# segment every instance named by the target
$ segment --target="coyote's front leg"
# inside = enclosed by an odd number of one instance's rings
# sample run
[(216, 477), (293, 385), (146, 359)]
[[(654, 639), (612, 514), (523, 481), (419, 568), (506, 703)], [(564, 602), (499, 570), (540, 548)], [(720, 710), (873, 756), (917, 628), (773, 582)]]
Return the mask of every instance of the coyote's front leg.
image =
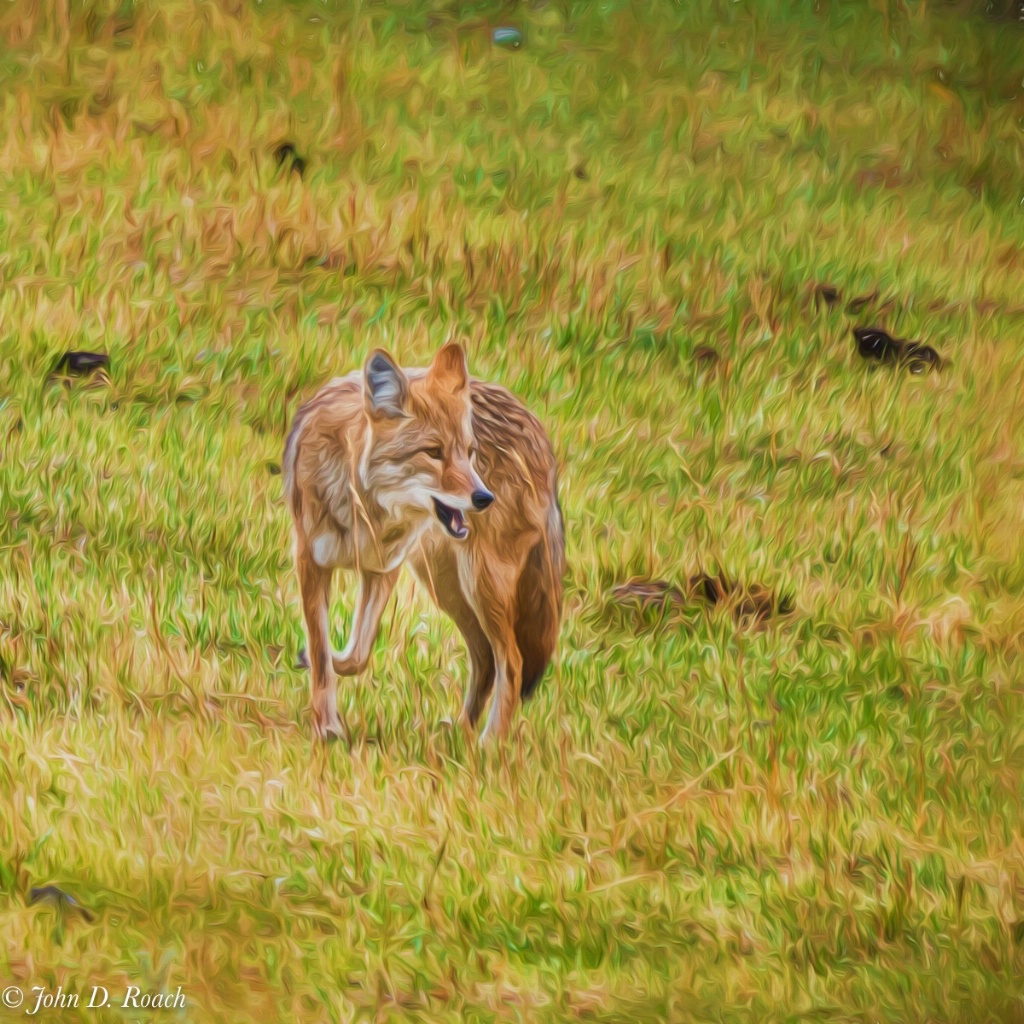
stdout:
[(349, 639), (344, 649), (332, 654), (332, 663), (335, 674), (345, 676), (359, 675), (366, 669), (382, 616), (395, 585), (399, 570), (382, 573), (360, 572), (357, 599)]
[(297, 567), (308, 641), (308, 653), (312, 682), (312, 704), (316, 734), (323, 739), (347, 737), (347, 730), (339, 717), (336, 704), (336, 681), (334, 676), (329, 635), (329, 608), (332, 570), (318, 566), (304, 544), (297, 551)]

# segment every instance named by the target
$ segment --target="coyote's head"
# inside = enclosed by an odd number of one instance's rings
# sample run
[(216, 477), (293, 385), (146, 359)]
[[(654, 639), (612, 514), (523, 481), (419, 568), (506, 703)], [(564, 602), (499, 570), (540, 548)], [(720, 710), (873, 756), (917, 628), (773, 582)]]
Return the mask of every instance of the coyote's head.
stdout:
[(364, 367), (363, 386), (367, 431), (360, 471), (366, 494), (395, 519), (408, 519), (422, 515), (436, 516), (450, 536), (463, 541), (469, 534), (466, 512), (486, 510), (495, 499), (475, 470), (476, 455), (467, 367), (464, 353), (458, 345), (448, 344), (438, 352), (428, 370), (403, 372), (386, 352), (378, 350), (371, 353)]

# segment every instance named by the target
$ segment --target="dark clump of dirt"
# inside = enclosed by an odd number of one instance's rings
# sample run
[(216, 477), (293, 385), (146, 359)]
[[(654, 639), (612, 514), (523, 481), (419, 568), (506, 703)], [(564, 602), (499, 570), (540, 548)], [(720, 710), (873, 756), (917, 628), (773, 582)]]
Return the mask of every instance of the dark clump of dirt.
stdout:
[(722, 604), (730, 605), (737, 619), (753, 618), (758, 621), (765, 621), (769, 618), (791, 614), (795, 606), (791, 595), (778, 595), (769, 587), (756, 583), (746, 586), (730, 580), (722, 574), (712, 576), (704, 572), (690, 578), (688, 585), (690, 593), (702, 599), (711, 606)]
[(87, 376), (100, 371), (108, 371), (110, 367), (110, 357), (106, 353), (89, 351), (67, 351), (60, 356), (51, 372), (51, 376)]
[(620, 604), (636, 603), (644, 611), (657, 607), (677, 606), (683, 608), (692, 607), (695, 602), (712, 607), (721, 605), (729, 607), (737, 620), (753, 619), (762, 623), (771, 618), (785, 616), (794, 611), (794, 601), (790, 595), (778, 595), (769, 587), (759, 584), (745, 586), (730, 580), (722, 574), (714, 575), (700, 573), (690, 577), (685, 589), (664, 580), (633, 579), (614, 588), (612, 592), (613, 599)]
[(306, 165), (305, 159), (299, 155), (294, 145), (290, 142), (283, 142), (274, 149), (274, 157), (279, 168), (287, 165), (290, 170), (298, 174), (300, 178), (304, 176)]
[(833, 286), (829, 285), (819, 285), (816, 290), (816, 297), (819, 304), (823, 304), (830, 308), (834, 307), (841, 299), (840, 291)]
[(31, 888), (29, 895), (28, 904), (33, 905), (39, 903), (50, 903), (65, 911), (69, 910), (77, 912), (88, 922), (92, 922), (95, 918), (91, 911), (84, 907), (70, 894), (54, 885)]
[(864, 329), (858, 328), (853, 331), (858, 344), (858, 351), (862, 357), (890, 363), (898, 361), (902, 354), (903, 348), (902, 342), (896, 340), (884, 332), (873, 329)]
[(878, 295), (877, 291), (868, 295), (860, 296), (853, 298), (847, 305), (847, 312), (854, 315), (860, 314), (868, 305), (877, 300)]
[(974, 0), (975, 7), (983, 10), (986, 17), (994, 21), (1024, 23), (1024, 0)]
[(694, 362), (699, 366), (703, 368), (714, 366), (719, 362), (720, 356), (717, 350), (710, 346), (704, 345), (699, 345), (694, 350), (692, 356)]
[(923, 373), (930, 369), (941, 370), (946, 364), (935, 349), (922, 343), (901, 340), (892, 337), (884, 331), (874, 328), (856, 328), (853, 333), (857, 342), (858, 351), (862, 358), (885, 365), (905, 367), (913, 373)]

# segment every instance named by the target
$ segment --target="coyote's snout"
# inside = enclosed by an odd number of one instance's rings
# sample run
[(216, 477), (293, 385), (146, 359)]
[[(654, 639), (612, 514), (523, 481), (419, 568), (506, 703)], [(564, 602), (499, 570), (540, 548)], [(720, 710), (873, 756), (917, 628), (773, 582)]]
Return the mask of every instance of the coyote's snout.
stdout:
[[(343, 732), (336, 704), (335, 675), (356, 675), (363, 671), (400, 568), (406, 560), (436, 602), (457, 624), (470, 652), (471, 676), (461, 716), (464, 725), (474, 726), (492, 689), (496, 692), (484, 736), (506, 733), (516, 705), (538, 682), (554, 651), (561, 611), (564, 546), (553, 450), (539, 421), (505, 388), (469, 378), (462, 348), (450, 344), (439, 351), (428, 369), (400, 369), (385, 351), (373, 352), (360, 372), (330, 382), (297, 413), (285, 448), (285, 486), (295, 525), (296, 559), (308, 638), (316, 729), (324, 737)], [(328, 616), (333, 569), (353, 569), (360, 583), (349, 641), (341, 652), (331, 651)]]

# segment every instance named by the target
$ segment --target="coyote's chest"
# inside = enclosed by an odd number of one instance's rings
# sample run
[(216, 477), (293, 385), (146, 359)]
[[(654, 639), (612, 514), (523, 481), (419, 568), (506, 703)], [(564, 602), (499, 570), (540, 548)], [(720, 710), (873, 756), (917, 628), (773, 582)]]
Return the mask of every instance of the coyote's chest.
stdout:
[(392, 521), (375, 513), (351, 486), (348, 475), (344, 473), (344, 479), (322, 481), (318, 489), (321, 500), (310, 509), (304, 524), (313, 561), (323, 568), (355, 569), (373, 572), (387, 572), (399, 567), (419, 541), (427, 522), (421, 518), (413, 521)]
[(321, 526), (311, 539), (310, 548), (314, 561), (323, 568), (340, 568), (382, 573), (397, 569), (406, 559), (411, 551), (419, 542), (424, 526), (420, 525), (407, 528), (403, 527), (398, 535), (394, 531), (381, 537), (354, 536), (353, 531), (342, 532), (331, 526)]

